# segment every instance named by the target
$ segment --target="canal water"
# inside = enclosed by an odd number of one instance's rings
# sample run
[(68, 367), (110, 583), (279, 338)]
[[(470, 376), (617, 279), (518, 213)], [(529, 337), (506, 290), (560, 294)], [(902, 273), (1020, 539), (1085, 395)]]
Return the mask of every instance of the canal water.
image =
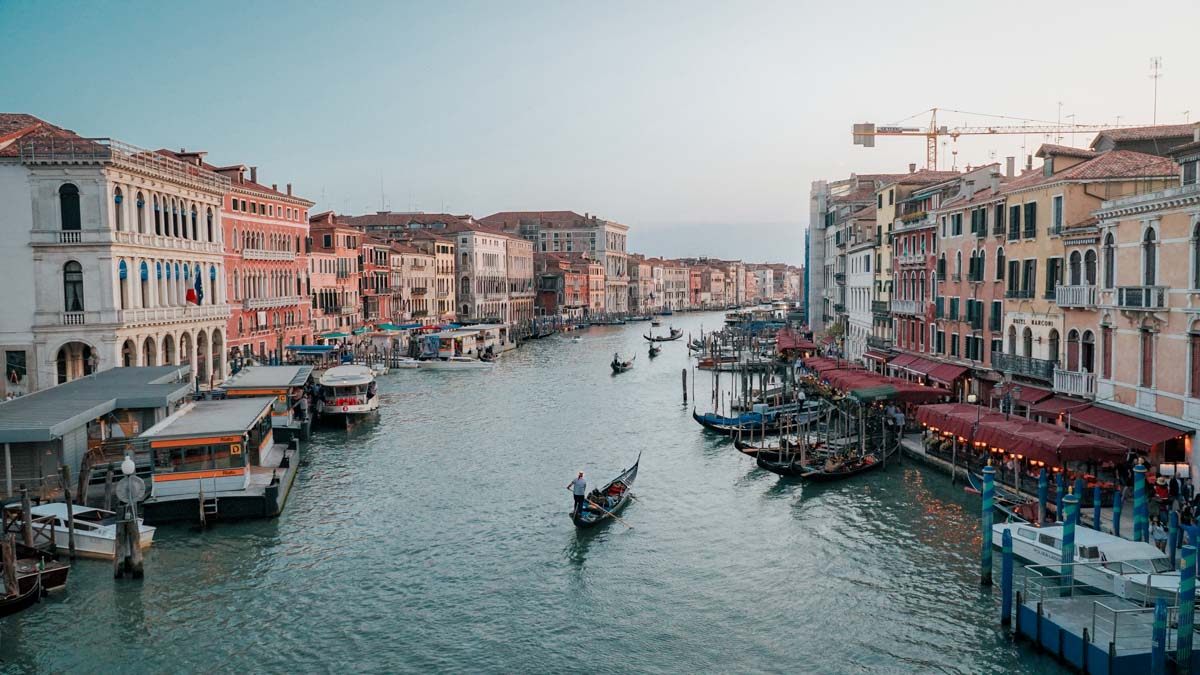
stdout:
[[(997, 599), (978, 587), (979, 503), (942, 475), (905, 462), (856, 481), (813, 488), (760, 470), (725, 440), (702, 432), (682, 400), (681, 371), (689, 364), (683, 340), (666, 344), (660, 358), (649, 360), (641, 324), (583, 330), (580, 343), (559, 335), (506, 354), (491, 372), (400, 372), (381, 377), (382, 413), (351, 431), (322, 429), (312, 443), (285, 515), (275, 520), (222, 525), (200, 532), (182, 526), (160, 528), (141, 582), (112, 580), (108, 562), (78, 561), (67, 591), (0, 623), (0, 668), (7, 672), (365, 671), (370, 672), (1058, 672), (1058, 665), (1026, 645), (1012, 643), (998, 627)], [(612, 523), (596, 531), (578, 532), (570, 522), (568, 482), (582, 469), (591, 483), (605, 483), (642, 453), (635, 501), (622, 515), (635, 529)], [(720, 314), (690, 314), (666, 318), (692, 335), (719, 326)], [(633, 371), (613, 377), (608, 366), (614, 352), (638, 355)], [(694, 385), (703, 409), (711, 399), (710, 376), (697, 370)]]

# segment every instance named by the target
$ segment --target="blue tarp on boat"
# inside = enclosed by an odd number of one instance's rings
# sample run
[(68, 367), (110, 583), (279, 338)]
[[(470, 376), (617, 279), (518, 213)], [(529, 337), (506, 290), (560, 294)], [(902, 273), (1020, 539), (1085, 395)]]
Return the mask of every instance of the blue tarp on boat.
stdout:
[(284, 348), (287, 350), (295, 351), (299, 353), (327, 353), (336, 349), (337, 347), (333, 345), (288, 345)]

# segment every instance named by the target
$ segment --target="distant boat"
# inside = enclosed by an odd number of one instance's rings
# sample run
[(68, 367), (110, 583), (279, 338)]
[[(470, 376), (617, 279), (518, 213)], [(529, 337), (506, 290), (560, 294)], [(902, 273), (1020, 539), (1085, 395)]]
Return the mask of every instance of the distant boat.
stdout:
[(651, 326), (654, 327), (661, 327), (662, 323), (660, 319), (655, 318), (651, 322)]
[(578, 511), (572, 514), (572, 520), (577, 527), (584, 528), (591, 527), (604, 522), (623, 509), (631, 498), (631, 488), (637, 476), (640, 460), (640, 453), (633, 466), (627, 469), (599, 490), (599, 498), (604, 500), (598, 509), (596, 503), (589, 501), (593, 498), (590, 494)]
[(477, 370), (492, 368), (492, 362), (479, 360), (474, 358), (457, 356), (444, 359), (433, 358), (419, 361), (419, 368), (433, 370)]
[(636, 358), (636, 355), (630, 359), (626, 361), (620, 359), (619, 355), (615, 354), (613, 360), (610, 365), (614, 374), (617, 374), (625, 372), (631, 369)]
[(657, 356), (661, 353), (662, 347), (652, 343), (649, 348), (649, 357), (653, 358)]
[(649, 335), (642, 336), (647, 340), (653, 342), (659, 342), (674, 341), (680, 339), (683, 333), (681, 329), (670, 328), (670, 335), (666, 337), (661, 337)]

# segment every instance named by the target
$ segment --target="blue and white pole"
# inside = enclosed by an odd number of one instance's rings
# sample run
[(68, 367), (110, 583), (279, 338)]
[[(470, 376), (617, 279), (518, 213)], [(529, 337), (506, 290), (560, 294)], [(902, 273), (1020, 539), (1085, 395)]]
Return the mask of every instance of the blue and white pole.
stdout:
[(1060, 471), (1055, 473), (1056, 495), (1056, 507), (1055, 520), (1060, 524), (1065, 520), (1064, 515), (1063, 499), (1066, 493), (1063, 473)]
[(1134, 515), (1134, 541), (1143, 542), (1148, 540), (1148, 514), (1146, 498), (1146, 467), (1140, 464), (1134, 467), (1133, 475)]
[(1093, 490), (1093, 526), (1096, 531), (1102, 531), (1101, 520), (1101, 487), (1097, 484)]
[(1073, 571), (1075, 540), (1075, 530), (1078, 519), (1079, 497), (1073, 494), (1069, 494), (1064, 497), (1065, 516), (1063, 523), (1061, 550), (1062, 574), (1064, 586), (1069, 595), (1073, 585)]
[(989, 465), (983, 468), (982, 518), (981, 584), (987, 586), (992, 585), (992, 573), (993, 561), (992, 556), (994, 483), (995, 468)]
[(1165, 675), (1166, 653), (1167, 607), (1167, 602), (1165, 598), (1160, 597), (1155, 599), (1152, 633), (1151, 665), (1150, 669), (1151, 675)]
[(1001, 624), (1006, 626), (1010, 624), (1011, 620), (1013, 592), (1013, 546), (1011, 529), (1004, 529), (1002, 536), (1002, 563)]
[(1117, 490), (1114, 494), (1112, 511), (1113, 527), (1113, 534), (1119, 538), (1121, 535), (1121, 519), (1123, 500), (1121, 491)]
[(1038, 481), (1038, 500), (1037, 523), (1039, 527), (1045, 524), (1046, 517), (1046, 511), (1048, 495), (1048, 480), (1047, 471), (1044, 466), (1040, 471)]
[(1182, 548), (1183, 565), (1181, 573), (1177, 624), (1178, 628), (1176, 643), (1176, 655), (1177, 673), (1190, 673), (1194, 621), (1197, 550), (1194, 546), (1187, 545)]

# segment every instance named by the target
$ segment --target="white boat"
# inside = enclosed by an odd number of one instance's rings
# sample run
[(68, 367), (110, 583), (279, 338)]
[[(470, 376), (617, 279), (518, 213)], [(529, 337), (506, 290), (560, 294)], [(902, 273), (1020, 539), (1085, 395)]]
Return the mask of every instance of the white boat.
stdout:
[(652, 319), (651, 324), (652, 327), (661, 327), (662, 324), (660, 319), (655, 318), (657, 319)]
[(359, 365), (343, 365), (329, 369), (322, 374), (319, 380), (319, 392), (316, 403), (317, 413), (324, 415), (358, 415), (365, 414), (378, 410), (379, 404), (374, 373), (370, 367)]
[[(1173, 599), (1179, 591), (1180, 573), (1171, 569), (1169, 558), (1150, 543), (1132, 541), (1085, 527), (1076, 527), (1075, 534), (1076, 551), (1073, 575), (1077, 583), (1139, 603), (1151, 602), (1158, 597)], [(1034, 564), (1047, 566), (1038, 570), (1047, 575), (1058, 575), (1061, 563), (1062, 526), (1037, 527), (1027, 522), (993, 524), (993, 547), (1000, 548), (1004, 530), (1012, 531), (1013, 555)]]
[(583, 338), (580, 336), (576, 336), (572, 337), (572, 342), (582, 342)]
[(389, 371), (389, 367), (386, 363), (382, 362), (375, 362), (370, 364), (370, 367), (374, 375), (378, 377), (379, 376), (386, 375)]
[(398, 369), (417, 369), (419, 366), (419, 362), (417, 359), (406, 357), (392, 360), (391, 368)]
[[(107, 559), (112, 559), (115, 554), (117, 515), (110, 511), (74, 505), (73, 512), (76, 554), (85, 557)], [(53, 519), (55, 545), (59, 553), (69, 553), (69, 533), (67, 507), (66, 503), (48, 503), (31, 508), (31, 514), (34, 518), (49, 517)], [(140, 517), (138, 520), (141, 548), (145, 549), (151, 546), (156, 528), (152, 526), (146, 526)]]
[(493, 363), (479, 360), (475, 358), (456, 356), (457, 357), (439, 358), (432, 358), (419, 361), (419, 368), (433, 370), (477, 370), (491, 368)]

